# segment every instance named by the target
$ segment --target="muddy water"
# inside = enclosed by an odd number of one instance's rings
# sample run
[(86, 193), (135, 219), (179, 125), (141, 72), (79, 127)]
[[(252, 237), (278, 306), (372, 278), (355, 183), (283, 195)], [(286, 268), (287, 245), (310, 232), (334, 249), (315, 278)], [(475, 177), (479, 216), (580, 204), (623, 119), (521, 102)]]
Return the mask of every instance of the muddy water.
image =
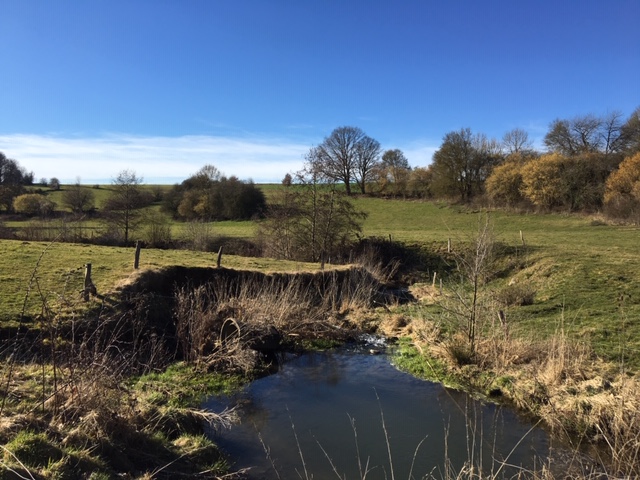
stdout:
[(502, 463), (530, 468), (540, 464), (549, 454), (549, 439), (542, 429), (533, 427), (508, 409), (474, 400), (464, 393), (449, 390), (438, 384), (419, 380), (394, 368), (386, 355), (370, 355), (342, 350), (334, 352), (310, 353), (288, 359), (275, 374), (255, 381), (234, 398), (211, 398), (205, 405), (216, 412), (227, 406), (239, 405), (240, 423), (230, 429), (209, 433), (232, 460), (233, 468), (252, 467), (250, 479), (340, 478), (361, 478), (368, 469), (367, 479), (443, 478), (448, 464), (456, 473), (469, 461), (482, 466), (485, 472), (500, 470), (508, 478), (518, 470)]

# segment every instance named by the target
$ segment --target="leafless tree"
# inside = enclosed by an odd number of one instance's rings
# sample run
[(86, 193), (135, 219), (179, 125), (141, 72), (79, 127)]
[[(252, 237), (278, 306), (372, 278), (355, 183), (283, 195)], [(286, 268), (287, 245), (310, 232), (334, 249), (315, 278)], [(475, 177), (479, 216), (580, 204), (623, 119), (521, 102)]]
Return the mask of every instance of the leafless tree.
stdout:
[(632, 155), (640, 150), (640, 107), (638, 107), (630, 116), (622, 127), (622, 131), (621, 133), (624, 139), (624, 153), (628, 155)]
[(379, 169), (379, 181), (381, 190), (386, 189), (387, 185), (391, 184), (392, 190), (394, 194), (405, 193), (408, 180), (411, 170), (408, 160), (400, 149), (391, 149), (384, 152)]
[(307, 159), (314, 164), (314, 170), (331, 181), (344, 183), (347, 195), (351, 195), (351, 184), (353, 180), (357, 181), (363, 191), (372, 168), (376, 161), (380, 151), (380, 146), (378, 142), (367, 136), (359, 127), (344, 126), (334, 129), (330, 136), (326, 137), (320, 145), (311, 149)]
[(222, 175), (218, 168), (211, 164), (207, 164), (200, 169), (196, 172), (195, 176), (199, 176), (201, 175), (207, 178), (211, 181), (219, 181)]
[(63, 204), (76, 214), (81, 214), (94, 208), (95, 204), (95, 197), (93, 192), (88, 188), (82, 187), (79, 180), (74, 185), (64, 189), (62, 196), (62, 200)]
[(324, 181), (320, 172), (308, 160), (306, 168), (296, 175), (296, 184), (290, 187), (283, 187), (279, 194), (274, 195), (266, 216), (266, 220), (261, 223), (259, 236), (263, 239), (265, 251), (272, 257), (312, 261), (335, 257), (351, 243), (360, 231), (362, 221), (367, 215), (355, 208), (348, 197), (337, 191), (335, 183)]
[(362, 194), (366, 193), (366, 186), (369, 181), (372, 174), (379, 162), (381, 147), (378, 141), (366, 135), (356, 144), (356, 180), (360, 188)]
[(483, 134), (473, 134), (469, 128), (447, 133), (439, 150), (434, 153), (432, 167), (434, 193), (444, 196), (457, 196), (464, 202), (469, 201), (473, 196), (482, 191), (484, 182), (491, 172), (493, 168), (501, 159), (499, 143), (495, 140), (489, 139)]
[(625, 139), (623, 133), (623, 128), (622, 113), (618, 111), (613, 111), (602, 118), (600, 135), (602, 147), (605, 154), (609, 154), (621, 151), (625, 149)]
[(453, 306), (448, 308), (463, 320), (472, 355), (475, 354), (476, 343), (479, 331), (478, 326), (481, 319), (481, 310), (480, 306), (483, 287), (493, 269), (495, 238), (492, 224), (488, 216), (479, 218), (477, 233), (471, 238), (467, 248), (454, 254), (457, 266), (457, 271), (461, 274), (462, 280), (471, 287), (459, 289), (454, 292), (456, 301)]
[(588, 153), (603, 153), (607, 155), (626, 151), (629, 144), (628, 123), (622, 123), (622, 116), (620, 112), (615, 111), (601, 117), (589, 114), (576, 117), (570, 120), (564, 120), (556, 119), (551, 123), (549, 131), (545, 137), (544, 142), (550, 152), (556, 152), (566, 156), (573, 156)]
[(110, 225), (121, 232), (126, 245), (129, 240), (130, 232), (137, 227), (141, 220), (141, 216), (138, 210), (150, 202), (149, 196), (145, 195), (140, 186), (142, 182), (142, 177), (138, 177), (134, 171), (128, 170), (122, 170), (113, 181), (113, 189), (103, 208), (104, 208), (107, 220)]
[(507, 155), (516, 154), (521, 154), (532, 149), (533, 144), (525, 130), (518, 128), (512, 130), (505, 133), (502, 140), (502, 148)]

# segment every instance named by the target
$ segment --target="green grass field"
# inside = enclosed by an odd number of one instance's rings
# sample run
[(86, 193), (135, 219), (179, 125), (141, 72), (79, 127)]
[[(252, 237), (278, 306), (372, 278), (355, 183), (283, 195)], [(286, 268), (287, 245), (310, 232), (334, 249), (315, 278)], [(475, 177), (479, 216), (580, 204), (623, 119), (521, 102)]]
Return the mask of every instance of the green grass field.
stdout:
[[(496, 211), (489, 214), (497, 240), (521, 257), (524, 267), (492, 282), (486, 288), (498, 290), (510, 281), (527, 282), (536, 288), (535, 304), (516, 309), (510, 314), (521, 331), (536, 335), (545, 335), (557, 330), (562, 318), (565, 327), (576, 337), (594, 345), (598, 353), (614, 360), (623, 349), (636, 366), (640, 367), (640, 230), (636, 227), (607, 225), (586, 216), (553, 214), (521, 214)], [(368, 214), (362, 232), (365, 237), (381, 237), (442, 250), (451, 238), (453, 248), (470, 239), (477, 229), (483, 213), (440, 203), (360, 197), (355, 199), (356, 206)], [(52, 298), (64, 292), (76, 292), (81, 286), (82, 265), (91, 262), (94, 266), (94, 280), (99, 290), (107, 290), (132, 272), (133, 249), (64, 244), (52, 244), (45, 252), (37, 269), (38, 293)], [(0, 245), (0, 320), (14, 319), (21, 310), (30, 278), (46, 245), (32, 242), (2, 241)], [(176, 264), (187, 265), (211, 265), (216, 261), (212, 253), (150, 250), (143, 250), (142, 267)], [(225, 264), (231, 267), (293, 270), (310, 266), (262, 259), (243, 259), (239, 257), (225, 257)], [(256, 222), (217, 222), (210, 225), (213, 235), (251, 239), (255, 232)], [(172, 236), (179, 239), (184, 233), (186, 223), (172, 222)], [(276, 185), (264, 186), (268, 196), (276, 190)], [(29, 304), (28, 312), (38, 307), (32, 290), (33, 305)], [(101, 186), (96, 192), (108, 192), (108, 186)], [(520, 231), (524, 237), (526, 248), (522, 248)]]

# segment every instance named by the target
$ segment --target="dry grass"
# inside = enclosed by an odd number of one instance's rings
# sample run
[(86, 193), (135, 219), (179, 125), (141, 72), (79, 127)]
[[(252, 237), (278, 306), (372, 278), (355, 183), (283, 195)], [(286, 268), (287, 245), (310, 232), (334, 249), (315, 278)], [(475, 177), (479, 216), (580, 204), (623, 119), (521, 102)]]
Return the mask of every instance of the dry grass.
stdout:
[[(446, 362), (451, 374), (462, 379), (463, 383), (485, 392), (499, 395), (508, 402), (540, 419), (557, 435), (569, 441), (579, 450), (591, 445), (590, 455), (596, 462), (590, 461), (581, 453), (576, 453), (567, 478), (592, 478), (597, 474), (615, 478), (637, 478), (640, 474), (640, 383), (637, 378), (631, 377), (616, 366), (598, 359), (584, 343), (570, 338), (565, 331), (561, 320), (553, 336), (544, 340), (512, 335), (498, 322), (493, 322), (491, 328), (485, 328), (483, 338), (477, 342), (475, 356), (471, 356), (465, 335), (444, 333), (439, 322), (430, 313), (421, 317), (413, 316), (414, 339), (428, 356)], [(483, 478), (468, 471), (448, 472), (446, 478)], [(530, 472), (522, 478), (558, 478), (544, 468), (539, 472)]]
[[(220, 277), (198, 288), (182, 287), (176, 293), (176, 323), (177, 335), (184, 356), (188, 361), (204, 363), (210, 368), (233, 368), (248, 372), (255, 368), (258, 358), (254, 350), (274, 350), (283, 345), (315, 340), (320, 338), (341, 341), (351, 335), (352, 324), (347, 319), (348, 314), (368, 309), (376, 302), (381, 283), (367, 270), (360, 267), (339, 272), (327, 272), (315, 275)], [(235, 331), (232, 342), (222, 330), (223, 325), (228, 319), (233, 319)]]

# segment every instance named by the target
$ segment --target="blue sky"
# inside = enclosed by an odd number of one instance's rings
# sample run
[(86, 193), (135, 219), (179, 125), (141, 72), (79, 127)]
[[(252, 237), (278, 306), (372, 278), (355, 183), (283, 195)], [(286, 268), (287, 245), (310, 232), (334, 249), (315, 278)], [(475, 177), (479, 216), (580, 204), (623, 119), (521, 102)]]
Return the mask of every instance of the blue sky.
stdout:
[(260, 182), (277, 181), (302, 166), (304, 154), (338, 126), (357, 125), (387, 148), (402, 148), (413, 166), (426, 166), (446, 133), (465, 127), (495, 138), (516, 127), (526, 130), (539, 146), (551, 120), (591, 113), (598, 115), (617, 110), (628, 116), (640, 103), (640, 2), (636, 0), (441, 1), (413, 0), (386, 1), (232, 0), (124, 0), (60, 1), (0, 0), (0, 150), (39, 177), (59, 177), (63, 182), (106, 183), (124, 168), (132, 169), (148, 183), (178, 183), (209, 162), (225, 173)]

